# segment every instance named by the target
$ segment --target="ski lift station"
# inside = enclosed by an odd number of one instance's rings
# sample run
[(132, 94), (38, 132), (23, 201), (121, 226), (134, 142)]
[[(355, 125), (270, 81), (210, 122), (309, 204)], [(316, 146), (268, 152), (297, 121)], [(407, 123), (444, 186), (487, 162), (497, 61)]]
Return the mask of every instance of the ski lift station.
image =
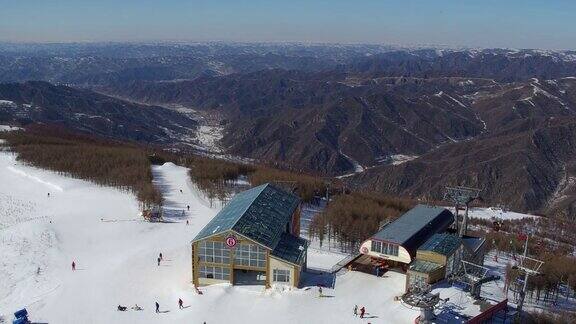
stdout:
[(230, 283), (236, 285), (262, 285), (269, 287), (274, 284), (298, 286), (301, 271), (305, 270), (308, 241), (299, 237), (300, 227), (300, 201), (298, 197), (271, 184), (264, 184), (235, 195), (219, 213), (206, 225), (192, 241), (192, 266), (193, 282), (197, 287), (218, 283)]
[(393, 221), (385, 225), (376, 233), (370, 238), (362, 243), (360, 247), (360, 253), (363, 255), (354, 262), (358, 264), (372, 265), (376, 262), (381, 266), (387, 268), (401, 267), (405, 271), (408, 266), (414, 259), (417, 249), (434, 234), (446, 231), (454, 221), (454, 215), (448, 210), (444, 208), (424, 205), (418, 205)]
[(388, 269), (399, 268), (406, 273), (406, 291), (411, 287), (431, 284), (452, 276), (460, 270), (462, 260), (482, 263), (485, 253), (485, 238), (459, 234), (452, 228), (455, 218), (454, 214), (447, 209), (440, 207), (424, 205), (418, 205), (393, 221), (385, 225), (370, 238), (360, 245), (360, 256), (352, 262), (352, 267), (369, 272), (374, 272), (378, 275)]

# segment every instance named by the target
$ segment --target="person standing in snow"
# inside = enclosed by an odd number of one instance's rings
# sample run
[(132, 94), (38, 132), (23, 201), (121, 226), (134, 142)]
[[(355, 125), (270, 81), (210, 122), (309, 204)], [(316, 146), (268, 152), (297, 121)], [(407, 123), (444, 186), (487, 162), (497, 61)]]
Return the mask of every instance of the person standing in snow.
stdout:
[(323, 297), (322, 287), (320, 285), (318, 290), (319, 294), (319, 297)]
[(360, 317), (361, 319), (364, 318), (365, 312), (365, 308), (363, 305), (360, 310)]
[(72, 270), (75, 271), (76, 269), (76, 265), (74, 260), (72, 263)]
[(160, 266), (161, 259), (159, 256), (157, 259), (157, 265)]
[(183, 309), (183, 302), (181, 298), (180, 297), (178, 301), (179, 309)]
[(159, 313), (160, 312), (159, 307), (159, 303), (157, 302), (155, 302), (156, 311), (154, 312)]
[(353, 311), (354, 316), (357, 317), (358, 315), (358, 307), (359, 306), (355, 305)]

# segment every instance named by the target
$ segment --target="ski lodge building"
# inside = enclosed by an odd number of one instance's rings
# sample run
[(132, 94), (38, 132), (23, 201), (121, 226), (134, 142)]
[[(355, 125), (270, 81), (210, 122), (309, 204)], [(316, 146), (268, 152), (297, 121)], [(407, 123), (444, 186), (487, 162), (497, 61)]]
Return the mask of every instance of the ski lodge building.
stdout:
[(354, 261), (354, 265), (359, 268), (363, 267), (368, 268), (390, 268), (399, 267), (406, 271), (409, 265), (415, 258), (419, 247), (436, 233), (441, 233), (446, 231), (454, 221), (454, 215), (448, 210), (444, 208), (424, 205), (418, 205), (402, 215), (397, 219), (385, 225), (376, 233), (370, 238), (362, 243), (360, 247), (361, 256)]
[(300, 227), (300, 201), (298, 197), (271, 184), (264, 184), (235, 195), (219, 213), (206, 225), (192, 241), (192, 272), (194, 285), (199, 286), (221, 283), (270, 286), (274, 284), (279, 284), (298, 287), (301, 271), (305, 269), (308, 241), (299, 237)]

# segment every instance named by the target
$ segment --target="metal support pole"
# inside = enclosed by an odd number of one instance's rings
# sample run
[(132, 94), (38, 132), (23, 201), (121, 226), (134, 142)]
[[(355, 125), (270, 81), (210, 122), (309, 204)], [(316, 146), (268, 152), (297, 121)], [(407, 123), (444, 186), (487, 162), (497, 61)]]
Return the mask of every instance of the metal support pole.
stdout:
[(456, 233), (459, 233), (459, 215), (459, 206), (457, 202), (455, 205), (455, 223), (454, 221)]
[[(528, 279), (529, 275), (528, 271), (525, 271), (525, 273), (523, 287), (520, 293), (520, 298), (517, 309), (518, 312), (517, 317), (517, 321), (520, 322), (522, 321), (522, 311), (526, 293)], [(529, 236), (527, 236), (526, 239), (524, 250), (524, 261), (527, 255), (528, 242)]]
[(467, 229), (468, 213), (469, 205), (467, 202), (465, 205), (465, 210), (461, 226), (459, 233), (459, 236), (462, 237), (466, 235)]

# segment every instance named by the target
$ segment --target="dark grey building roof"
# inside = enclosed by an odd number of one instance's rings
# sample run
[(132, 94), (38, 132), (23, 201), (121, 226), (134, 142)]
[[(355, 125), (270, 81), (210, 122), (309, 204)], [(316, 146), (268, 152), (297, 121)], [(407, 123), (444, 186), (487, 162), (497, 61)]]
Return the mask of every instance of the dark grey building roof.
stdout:
[(270, 184), (264, 184), (235, 195), (228, 203), (200, 232), (194, 239), (193, 242), (230, 230), (244, 236), (273, 250), (281, 239), (282, 233), (286, 230), (286, 226), (299, 203), (299, 198)]
[(430, 251), (441, 254), (445, 256), (449, 256), (453, 254), (461, 245), (462, 241), (457, 235), (446, 233), (440, 234), (435, 234), (430, 237), (418, 250), (426, 251)]
[(307, 240), (295, 236), (288, 233), (283, 233), (279, 242), (276, 247), (272, 252), (272, 255), (281, 259), (289, 262), (296, 265), (301, 265), (304, 263), (306, 256), (306, 252), (308, 244)]
[(454, 215), (447, 209), (440, 207), (422, 205), (418, 205), (402, 215), (397, 219), (383, 227), (380, 231), (373, 235), (372, 239), (384, 241), (397, 244), (402, 246), (412, 253), (434, 234), (445, 231), (454, 221)]

